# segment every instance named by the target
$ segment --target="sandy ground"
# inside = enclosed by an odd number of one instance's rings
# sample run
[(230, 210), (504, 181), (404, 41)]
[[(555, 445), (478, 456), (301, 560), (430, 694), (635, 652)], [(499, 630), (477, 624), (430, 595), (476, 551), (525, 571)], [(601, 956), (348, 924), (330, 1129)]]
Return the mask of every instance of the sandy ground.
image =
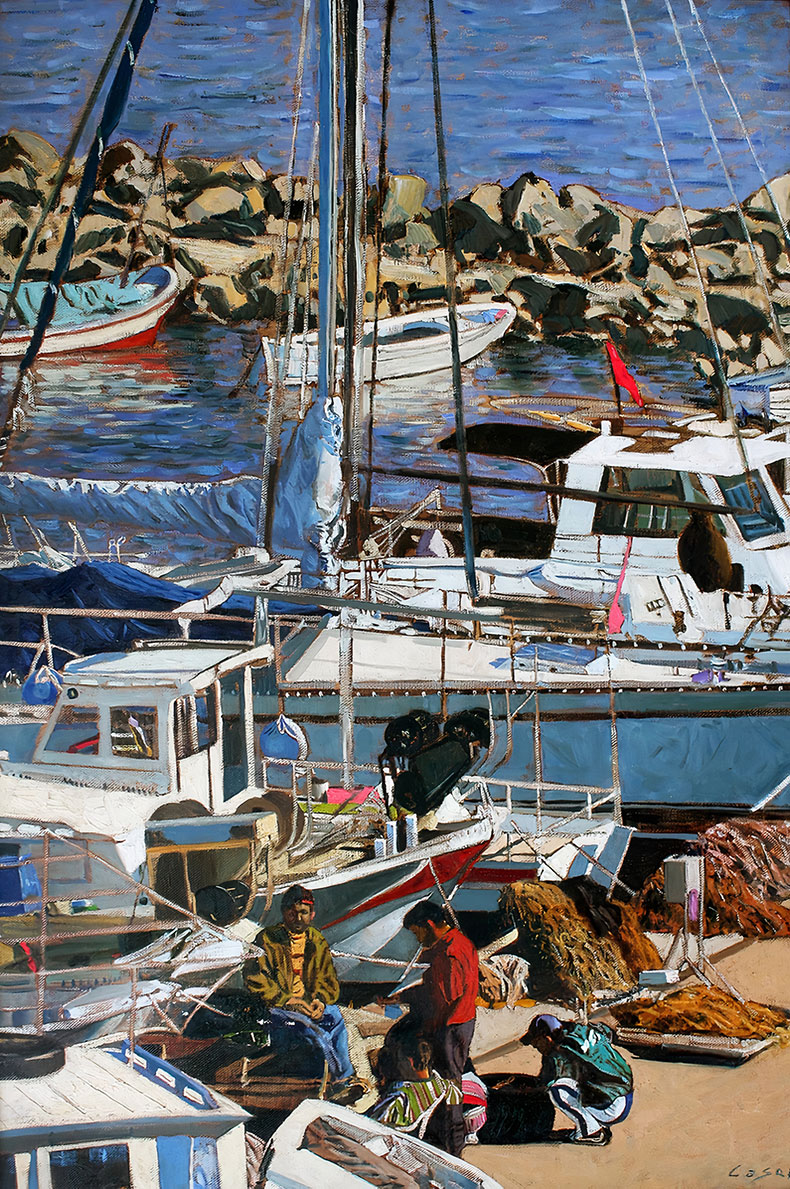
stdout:
[[(631, 1058), (635, 1079), (635, 1103), (628, 1120), (613, 1129), (612, 1144), (602, 1149), (553, 1144), (510, 1146), (467, 1146), (464, 1158), (497, 1179), (505, 1189), (547, 1186), (556, 1189), (623, 1189), (634, 1186), (667, 1189), (733, 1189), (761, 1180), (770, 1185), (790, 1183), (790, 1048), (771, 1047), (737, 1068)], [(756, 942), (719, 960), (717, 966), (742, 995), (760, 1002), (790, 1008), (790, 938)], [(509, 1057), (477, 1062), (479, 1071), (515, 1070), (536, 1073), (540, 1058), (531, 1050), (524, 1049)], [(558, 1112), (555, 1127), (569, 1125)]]

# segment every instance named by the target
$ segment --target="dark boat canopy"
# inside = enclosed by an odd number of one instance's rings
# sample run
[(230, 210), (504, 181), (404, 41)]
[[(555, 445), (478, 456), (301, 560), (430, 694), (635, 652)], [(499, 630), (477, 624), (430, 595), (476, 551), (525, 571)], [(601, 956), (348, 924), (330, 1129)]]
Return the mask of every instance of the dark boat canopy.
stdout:
[[(562, 428), (522, 425), (503, 422), (486, 422), (466, 426), (466, 441), (468, 453), (507, 458), (535, 464), (544, 467), (568, 456), (597, 437), (597, 432)], [(440, 449), (450, 451), (456, 448), (455, 434), (451, 434), (437, 443)]]

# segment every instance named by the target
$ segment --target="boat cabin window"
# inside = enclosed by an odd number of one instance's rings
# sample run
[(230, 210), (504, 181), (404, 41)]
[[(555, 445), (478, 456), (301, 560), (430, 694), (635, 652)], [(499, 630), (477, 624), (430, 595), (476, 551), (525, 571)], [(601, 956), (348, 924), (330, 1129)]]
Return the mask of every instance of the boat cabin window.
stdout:
[[(593, 521), (593, 533), (650, 537), (677, 537), (688, 522), (689, 514), (687, 509), (663, 502), (659, 504), (616, 502), (597, 503)], [(643, 469), (605, 468), (600, 491), (615, 494), (657, 495), (664, 501), (706, 501), (706, 496), (687, 473), (663, 469)]]
[(94, 1146), (51, 1151), (49, 1156), (51, 1189), (84, 1189), (88, 1186), (101, 1185), (103, 1189), (131, 1189), (131, 1176), (128, 1144), (105, 1144)]
[(16, 1189), (17, 1183), (15, 1160), (13, 1155), (5, 1153), (0, 1155), (0, 1189)]
[(158, 721), (156, 708), (149, 706), (110, 707), (110, 727), (112, 751), (114, 755), (158, 759)]
[[(782, 519), (772, 503), (767, 490), (760, 476), (753, 472), (748, 483), (745, 475), (716, 478), (721, 489), (726, 503), (733, 508), (749, 509), (748, 514), (737, 516), (737, 525), (746, 542), (783, 532), (784, 526)], [(760, 506), (755, 509), (756, 502)]]
[[(221, 1182), (216, 1140), (212, 1137), (200, 1136), (173, 1135), (156, 1137), (156, 1146), (159, 1169), (159, 1189), (200, 1189), (205, 1186), (219, 1186)], [(227, 1184), (223, 1177), (222, 1184)]]
[(81, 755), (97, 755), (99, 742), (99, 712), (96, 706), (68, 704), (62, 707), (45, 747), (45, 751)]
[(178, 759), (183, 759), (206, 749), (217, 741), (216, 700), (212, 689), (205, 694), (195, 696), (191, 695), (177, 699), (174, 705), (174, 726), (176, 755)]

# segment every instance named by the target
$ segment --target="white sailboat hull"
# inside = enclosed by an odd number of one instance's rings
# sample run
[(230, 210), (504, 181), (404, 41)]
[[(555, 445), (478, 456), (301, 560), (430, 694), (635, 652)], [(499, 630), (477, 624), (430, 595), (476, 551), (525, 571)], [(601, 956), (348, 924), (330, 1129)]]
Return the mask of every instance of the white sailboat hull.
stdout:
[[(381, 380), (396, 379), (449, 369), (452, 363), (448, 311), (446, 307), (379, 320), (376, 351), (376, 377)], [(467, 363), (505, 335), (515, 317), (515, 309), (506, 303), (467, 303), (457, 308), (460, 362)], [(318, 333), (310, 333), (293, 337), (283, 382), (288, 386), (316, 382), (318, 373)], [(366, 382), (372, 379), (374, 322), (364, 323), (362, 354), (363, 373)], [(338, 331), (337, 368), (343, 367), (342, 331)], [(268, 362), (270, 374), (275, 362), (271, 353)]]

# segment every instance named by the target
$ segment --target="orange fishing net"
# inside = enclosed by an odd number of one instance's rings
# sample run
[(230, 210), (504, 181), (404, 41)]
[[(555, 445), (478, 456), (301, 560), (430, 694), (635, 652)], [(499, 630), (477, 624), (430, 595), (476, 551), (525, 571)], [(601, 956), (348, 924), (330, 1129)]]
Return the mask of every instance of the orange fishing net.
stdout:
[[(704, 901), (704, 930), (707, 935), (735, 932), (748, 936), (790, 936), (790, 910), (779, 902), (790, 895), (790, 823), (761, 821), (736, 820), (713, 826), (699, 837), (699, 848), (705, 859), (706, 881)], [(675, 931), (683, 924), (683, 906), (665, 904), (663, 893), (663, 867), (651, 877), (640, 894), (637, 905), (640, 922), (644, 930)]]
[(741, 1003), (735, 997), (720, 989), (697, 985), (671, 993), (659, 1000), (642, 999), (614, 1006), (610, 1010), (618, 1024), (657, 1033), (717, 1035), (745, 1039), (764, 1039), (788, 1025), (788, 1014), (754, 1002)]
[[(635, 915), (619, 906), (609, 906), (617, 921), (625, 911), (625, 946), (618, 945), (619, 929), (608, 929), (614, 936), (603, 936), (592, 920), (558, 884), (527, 881), (503, 889), (499, 901), (500, 913), (520, 926), (517, 952), (529, 961), (533, 982), (548, 992), (558, 991), (588, 1002), (597, 992), (626, 991), (634, 986), (638, 969), (661, 967), (660, 958), (652, 945), (642, 934)], [(637, 963), (632, 968), (628, 958)]]

